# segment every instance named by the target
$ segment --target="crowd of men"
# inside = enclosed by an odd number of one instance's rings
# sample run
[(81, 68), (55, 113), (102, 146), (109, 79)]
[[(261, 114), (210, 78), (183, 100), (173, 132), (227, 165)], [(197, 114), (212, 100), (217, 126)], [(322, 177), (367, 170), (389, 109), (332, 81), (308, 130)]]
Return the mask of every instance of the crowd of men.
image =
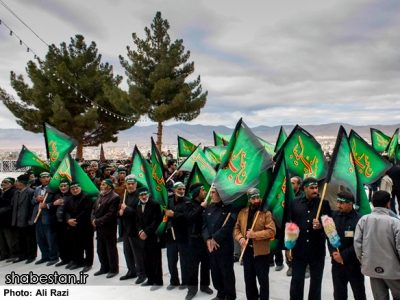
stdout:
[[(248, 206), (236, 214), (232, 214), (232, 205), (225, 205), (216, 189), (212, 186), (210, 192), (211, 202), (206, 201), (206, 191), (201, 183), (192, 184), (186, 194), (186, 188), (177, 175), (172, 177), (168, 207), (164, 209), (155, 201), (147, 188), (138, 186), (136, 177), (122, 166), (114, 170), (108, 164), (99, 168), (97, 163), (82, 166), (88, 175), (99, 188), (100, 192), (95, 201), (83, 192), (79, 182), (60, 181), (58, 194), (47, 191), (51, 176), (46, 172), (41, 173), (36, 183), (32, 174), (23, 174), (15, 178), (6, 178), (1, 182), (2, 193), (0, 199), (0, 259), (10, 263), (29, 263), (53, 265), (71, 270), (79, 269), (83, 272), (90, 272), (94, 259), (94, 242), (97, 243), (97, 253), (101, 268), (92, 274), (112, 278), (119, 274), (117, 242), (118, 222), (120, 226), (119, 236), (123, 243), (123, 251), (128, 271), (119, 280), (137, 279), (134, 283), (149, 287), (152, 292), (163, 286), (162, 257), (161, 247), (166, 247), (170, 280), (167, 290), (177, 289), (187, 289), (186, 299), (191, 300), (199, 291), (212, 295), (210, 275), (216, 295), (213, 299), (235, 299), (234, 244), (240, 245), (247, 299), (269, 299), (269, 269), (274, 256), (283, 264), (282, 247), (270, 254), (270, 240), (276, 237), (278, 228), (271, 213), (260, 211), (261, 193), (256, 187), (247, 190)], [(289, 299), (303, 299), (305, 278), (310, 277), (309, 300), (320, 300), (327, 244), (332, 260), (332, 275), (335, 299), (347, 299), (349, 282), (355, 299), (366, 299), (364, 275), (370, 276), (374, 299), (389, 299), (389, 290), (394, 299), (400, 299), (400, 220), (390, 208), (392, 197), (387, 191), (381, 190), (374, 193), (372, 197), (373, 210), (371, 214), (361, 217), (354, 207), (354, 197), (349, 191), (336, 192), (335, 211), (329, 201), (319, 198), (317, 179), (293, 177), (291, 182), (297, 196), (290, 203), (287, 221), (294, 222), (300, 229), (298, 238), (292, 251), (285, 251), (291, 278)], [(328, 242), (317, 211), (321, 201), (321, 214), (333, 217), (341, 242), (340, 248), (333, 248)], [(157, 230), (163, 221), (163, 216), (169, 220), (163, 235), (157, 234)], [(176, 163), (173, 159), (168, 164), (169, 173), (173, 173)], [(40, 259), (36, 260), (38, 247), (40, 251)], [(180, 275), (177, 266), (179, 261)]]

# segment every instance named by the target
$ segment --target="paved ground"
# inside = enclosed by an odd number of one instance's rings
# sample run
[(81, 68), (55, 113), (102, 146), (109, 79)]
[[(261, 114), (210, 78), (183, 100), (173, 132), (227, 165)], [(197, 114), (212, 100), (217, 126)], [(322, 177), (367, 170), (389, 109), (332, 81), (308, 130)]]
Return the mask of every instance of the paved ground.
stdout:
[[(122, 243), (118, 243), (120, 272), (119, 276), (106, 280), (105, 275), (94, 277), (93, 273), (99, 270), (99, 263), (96, 253), (93, 269), (89, 271), (86, 285), (82, 286), (74, 285), (32, 285), (28, 286), (24, 285), (6, 285), (5, 282), (6, 275), (14, 271), (17, 274), (27, 274), (31, 271), (35, 274), (52, 274), (56, 271), (60, 274), (75, 274), (79, 277), (79, 270), (66, 270), (62, 267), (28, 264), (28, 265), (23, 262), (15, 264), (0, 262), (0, 298), (8, 299), (15, 298), (19, 292), (24, 291), (28, 295), (23, 298), (31, 299), (55, 299), (49, 296), (52, 288), (58, 291), (64, 291), (68, 290), (68, 296), (63, 299), (105, 299), (109, 300), (114, 299), (160, 299), (164, 300), (175, 299), (184, 299), (188, 290), (177, 290), (167, 291), (166, 287), (169, 283), (169, 276), (165, 249), (163, 249), (163, 259), (164, 287), (156, 291), (151, 292), (148, 287), (142, 287), (134, 284), (135, 279), (124, 281), (119, 281), (119, 277), (123, 275), (127, 272), (124, 259), (122, 247)], [(270, 299), (280, 300), (289, 299), (289, 294), (290, 278), (286, 276), (287, 267), (285, 265), (285, 269), (279, 272), (275, 271), (274, 268), (270, 268)], [(325, 300), (333, 299), (333, 292), (330, 268), (331, 268), (330, 258), (326, 257), (323, 281), (323, 288), (322, 299)], [(235, 267), (237, 299), (246, 299), (242, 267), (236, 262)], [(209, 295), (199, 292), (194, 299), (211, 299), (217, 294)], [(366, 278), (367, 299), (373, 299), (368, 278)], [(5, 177), (11, 176), (15, 177), (19, 175), (18, 173), (0, 173), (0, 181)], [(306, 280), (305, 289), (306, 296), (308, 292), (309, 280)], [(351, 289), (349, 294), (349, 299), (353, 299)], [(47, 298), (43, 295), (47, 291)], [(10, 298), (10, 293), (14, 295)]]

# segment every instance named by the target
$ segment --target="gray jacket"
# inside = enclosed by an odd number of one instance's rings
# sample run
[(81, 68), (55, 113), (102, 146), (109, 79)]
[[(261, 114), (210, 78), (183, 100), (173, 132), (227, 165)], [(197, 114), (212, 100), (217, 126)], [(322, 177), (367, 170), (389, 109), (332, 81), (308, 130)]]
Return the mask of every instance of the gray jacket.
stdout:
[(354, 241), (354, 246), (357, 257), (361, 264), (361, 270), (363, 274), (374, 278), (391, 279), (400, 280), (400, 220), (392, 215), (388, 209), (379, 207), (373, 208), (371, 214), (363, 216), (359, 221), (356, 227)]

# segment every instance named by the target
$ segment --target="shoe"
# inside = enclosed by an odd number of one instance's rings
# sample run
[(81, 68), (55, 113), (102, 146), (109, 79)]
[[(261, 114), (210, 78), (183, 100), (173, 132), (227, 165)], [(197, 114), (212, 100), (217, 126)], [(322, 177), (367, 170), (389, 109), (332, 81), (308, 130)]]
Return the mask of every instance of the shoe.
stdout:
[(185, 300), (189, 300), (193, 299), (196, 294), (196, 292), (188, 291), (187, 296), (186, 294)]
[(292, 276), (292, 267), (289, 267), (286, 273), (287, 276), (290, 277)]
[(42, 264), (49, 261), (49, 259), (43, 259), (43, 258), (35, 262), (35, 266), (36, 265)]
[(144, 282), (140, 285), (143, 286), (151, 286), (154, 284), (149, 283), (148, 280)]
[(305, 274), (305, 278), (308, 279), (306, 278), (310, 278), (310, 270), (309, 266), (307, 266)]
[(178, 289), (181, 290), (183, 290), (187, 288), (187, 285), (181, 285), (183, 284), (179, 285)]
[(270, 267), (274, 267), (276, 265), (274, 263), (270, 263), (269, 266)]
[(18, 258), (14, 259), (12, 263), (17, 263), (23, 261), (27, 260), (25, 259), (27, 258)]
[(55, 264), (55, 267), (64, 266), (62, 265), (67, 265), (68, 263), (61, 260), (61, 261)]
[(119, 243), (123, 241), (123, 238), (118, 238), (117, 241), (117, 243)]
[(284, 269), (284, 266), (282, 265), (278, 265), (275, 267), (275, 271), (280, 271)]
[(134, 274), (127, 273), (127, 274), (121, 277), (120, 276), (120, 280), (125, 280), (133, 278), (135, 278), (138, 276)]
[(69, 270), (73, 270), (82, 268), (85, 266), (78, 264), (73, 264), (69, 269)]
[(74, 262), (70, 261), (72, 262), (70, 262), (66, 265), (65, 269), (70, 269), (70, 267), (74, 265)]
[(167, 290), (172, 290), (176, 288), (177, 287), (179, 286), (177, 285), (171, 285), (171, 284), (167, 286)]
[(108, 273), (108, 272), (101, 270), (100, 270), (96, 272), (92, 275), (97, 276), (102, 275)]
[(9, 258), (10, 257), (6, 257), (0, 256), (0, 261), (8, 260)]
[(18, 260), (18, 258), (13, 257), (15, 258), (8, 258), (6, 261), (6, 263), (14, 262), (17, 258)]
[(92, 266), (84, 266), (81, 272), (85, 273), (92, 269)]
[(118, 276), (118, 272), (114, 273), (111, 273), (111, 272), (107, 274), (106, 278), (112, 278), (116, 276), (117, 274)]
[(155, 285), (151, 286), (150, 291), (155, 291), (161, 288), (162, 286), (163, 285), (159, 285), (153, 284)]
[(213, 290), (207, 286), (201, 286), (200, 288), (200, 292), (201, 291), (207, 294), (211, 294), (209, 295), (213, 294)]
[(55, 264), (60, 260), (56, 259), (58, 260), (50, 260), (46, 265), (46, 266), (50, 266)]
[(142, 284), (146, 279), (146, 277), (144, 276), (139, 276), (135, 283), (136, 284)]
[[(26, 260), (26, 264), (29, 264), (33, 262), (34, 260), (35, 262), (35, 258), (31, 258)], [(18, 261), (13, 261), (16, 262)]]
[(224, 298), (220, 298), (216, 296), (217, 297), (215, 297), (210, 300), (224, 300)]

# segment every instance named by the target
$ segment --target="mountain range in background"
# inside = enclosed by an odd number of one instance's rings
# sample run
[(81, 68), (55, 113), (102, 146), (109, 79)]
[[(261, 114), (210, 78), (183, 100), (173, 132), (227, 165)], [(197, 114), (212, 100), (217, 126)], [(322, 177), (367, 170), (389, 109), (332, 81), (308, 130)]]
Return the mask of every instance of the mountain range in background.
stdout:
[[(234, 129), (223, 126), (191, 125), (182, 123), (163, 127), (163, 144), (168, 145), (173, 145), (177, 144), (177, 136), (183, 137), (195, 144), (209, 145), (213, 145), (213, 131), (223, 134), (231, 134)], [(400, 124), (386, 125), (377, 125), (355, 126), (349, 124), (331, 123), (330, 124), (314, 125), (301, 125), (301, 127), (308, 131), (319, 141), (335, 141), (340, 124), (343, 125), (348, 133), (352, 129), (365, 139), (370, 142), (370, 129), (371, 127), (379, 130), (391, 137)], [(37, 134), (21, 129), (0, 129), (0, 149), (5, 150), (19, 150), (24, 145), (29, 149), (44, 149), (44, 138), (42, 133)], [(103, 147), (121, 147), (126, 146), (129, 141), (130, 146), (136, 144), (140, 147), (150, 146), (150, 137), (152, 136), (156, 140), (157, 125), (152, 125), (148, 126), (135, 126), (118, 134), (118, 142), (114, 143), (106, 143)], [(255, 135), (275, 145), (275, 143), (281, 126), (259, 126), (251, 128)], [(295, 125), (284, 125), (285, 132), (289, 135)]]

